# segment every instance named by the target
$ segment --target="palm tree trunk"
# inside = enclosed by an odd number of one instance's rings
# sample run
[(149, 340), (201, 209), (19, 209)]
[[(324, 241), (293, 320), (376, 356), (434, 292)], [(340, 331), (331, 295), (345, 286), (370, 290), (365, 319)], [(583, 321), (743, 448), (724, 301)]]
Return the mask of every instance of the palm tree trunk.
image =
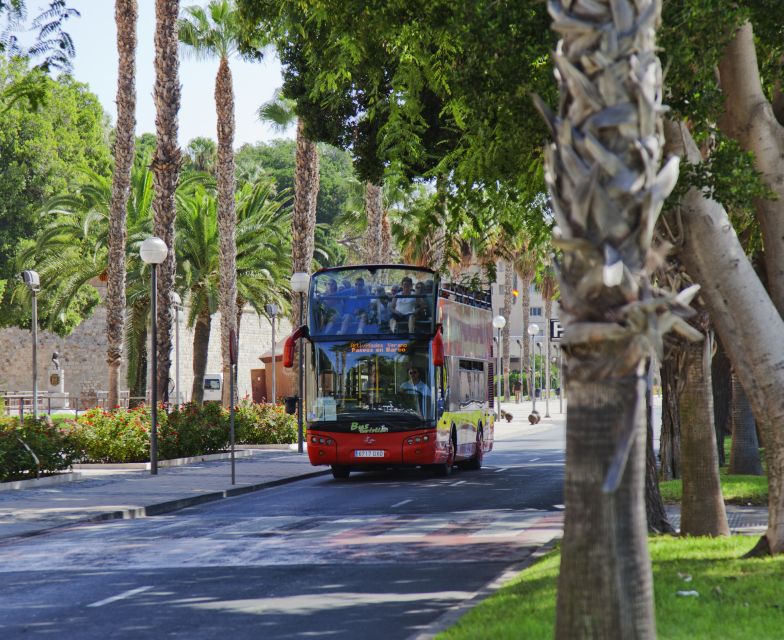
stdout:
[(171, 365), (172, 331), (171, 293), (174, 289), (176, 267), (174, 245), (176, 207), (175, 194), (181, 163), (181, 152), (177, 142), (178, 128), (177, 120), (180, 104), (180, 96), (177, 22), (179, 11), (179, 0), (156, 0), (155, 63), (155, 74), (154, 100), (156, 107), (156, 148), (152, 163), (154, 175), (155, 197), (153, 205), (155, 234), (163, 240), (169, 249), (168, 257), (158, 268), (157, 325), (157, 345), (158, 371), (157, 388), (159, 401), (167, 403)]
[(646, 414), (647, 418), (646, 441), (646, 465), (645, 488), (646, 519), (649, 533), (665, 534), (676, 533), (668, 519), (660, 493), (657, 464), (654, 449), (653, 408), (651, 382), (652, 372), (649, 364), (649, 372), (646, 387)]
[(530, 338), (528, 334), (530, 307), (530, 297), (531, 279), (526, 279), (519, 273), (517, 274), (520, 279), (521, 299), (521, 307), (523, 322), (522, 330), (523, 350), (523, 359), (524, 363), (521, 363), (521, 371), (527, 371), (528, 392), (531, 399), (533, 399), (535, 393), (534, 389), (533, 370), (531, 366), (531, 361)]
[(387, 210), (383, 207), (382, 212), (381, 252), (381, 262), (386, 263), (391, 263), (395, 262), (391, 225)]
[(718, 459), (713, 422), (712, 389), (710, 375), (711, 342), (708, 335), (702, 344), (698, 343), (683, 344), (684, 376), (688, 381), (680, 397), (680, 411), (682, 422), (682, 487), (681, 534), (694, 535), (722, 536), (730, 534), (719, 476)]
[(109, 225), (108, 281), (106, 302), (108, 385), (108, 405), (110, 409), (119, 405), (120, 369), (122, 361), (125, 311), (125, 294), (126, 212), (130, 189), (130, 179), (135, 147), (135, 111), (136, 103), (135, 80), (136, 25), (138, 13), (137, 0), (116, 0), (115, 9), (118, 55), (117, 114), (117, 124), (115, 132), (114, 165)]
[(503, 386), (503, 394), (506, 402), (510, 402), (509, 383), (509, 377), (511, 357), (510, 340), (511, 319), (512, 307), (513, 269), (511, 262), (506, 262), (504, 274), (504, 300), (503, 315), (506, 319), (506, 323), (501, 331), (502, 339), (502, 358), (503, 370), (498, 373), (502, 376)]
[(728, 474), (762, 475), (762, 471), (756, 425), (748, 399), (737, 376), (733, 372), (731, 376), (732, 392), (731, 414), (732, 426), (732, 441)]
[(711, 363), (711, 372), (713, 388), (714, 417), (718, 453), (720, 466), (724, 466), (726, 462), (724, 452), (724, 443), (725, 435), (732, 435), (731, 420), (730, 416), (732, 399), (731, 366), (721, 342), (717, 339), (716, 344), (717, 348)]
[(678, 398), (680, 394), (678, 367), (673, 351), (666, 355), (661, 367), (662, 399), (662, 423), (660, 439), (660, 479), (665, 480), (679, 479), (681, 475), (681, 422)]
[(148, 343), (147, 321), (149, 314), (149, 299), (142, 301), (138, 301), (132, 305), (129, 315), (128, 330), (128, 357), (127, 382), (129, 389), (129, 407), (135, 407), (145, 404), (146, 393), (147, 389)]
[(204, 376), (207, 365), (209, 344), (211, 325), (211, 316), (208, 309), (199, 313), (194, 327), (193, 348), (193, 380), (191, 398), (191, 402), (201, 404), (203, 400), (204, 384)]
[[(294, 208), (292, 218), (292, 271), (310, 273), (313, 259), (315, 242), (316, 207), (319, 188), (319, 156), (316, 143), (305, 137), (303, 120), (299, 118), (297, 125), (297, 141), (295, 167), (295, 189)], [(300, 300), (298, 295), (292, 295), (292, 326), (299, 326), (300, 310)]]
[(363, 251), (363, 260), (369, 264), (378, 264), (383, 262), (382, 252), (383, 242), (382, 236), (383, 232), (383, 190), (381, 186), (375, 185), (368, 181), (365, 186), (365, 208), (367, 220), (367, 226)]
[[(231, 374), (230, 349), (230, 336), (236, 329), (236, 277), (236, 251), (235, 232), (237, 223), (235, 205), (235, 173), (233, 144), (235, 127), (234, 104), (232, 77), (227, 58), (221, 57), (215, 85), (215, 97), (217, 120), (217, 167), (219, 254), (220, 285), (219, 290), (219, 308), (221, 320), (221, 347), (223, 378), (227, 382)], [(228, 406), (230, 399), (230, 385), (224, 383), (222, 397), (224, 406)]]

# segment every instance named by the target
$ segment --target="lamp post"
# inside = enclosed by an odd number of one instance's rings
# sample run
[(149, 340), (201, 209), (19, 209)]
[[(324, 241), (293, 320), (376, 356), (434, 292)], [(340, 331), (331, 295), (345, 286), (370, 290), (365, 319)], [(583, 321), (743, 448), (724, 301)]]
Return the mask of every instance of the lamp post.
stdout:
[[(303, 453), (303, 405), (304, 383), (304, 368), (303, 345), (302, 336), (299, 339), (299, 374), (298, 397), (298, 452)], [(300, 304), (299, 313), (299, 322), (300, 326), (304, 325), (304, 294), (307, 290), (309, 285), (310, 277), (306, 272), (296, 272), (292, 274), (290, 282), (293, 291), (299, 293), (299, 300)]]
[(497, 374), (497, 386), (498, 408), (498, 419), (501, 420), (501, 380), (502, 376), (501, 371), (502, 367), (501, 352), (501, 331), (506, 324), (506, 320), (501, 314), (493, 318), (492, 322), (493, 326), (497, 331), (497, 336), (498, 354), (497, 361), (498, 365)]
[(275, 335), (275, 321), (279, 311), (278, 305), (273, 303), (265, 305), (265, 310), (270, 318), (271, 324), (272, 352), (272, 390), (271, 395), (273, 405), (276, 401), (276, 355), (275, 348), (276, 350)]
[(32, 318), (31, 322), (32, 344), (32, 382), (33, 404), (33, 414), (34, 420), (37, 420), (38, 414), (38, 386), (37, 363), (37, 293), (40, 289), (40, 279), (39, 274), (35, 271), (27, 270), (22, 272), (21, 276), (25, 284), (31, 292), (31, 310)]
[(163, 240), (153, 236), (143, 241), (140, 248), (140, 257), (144, 263), (150, 265), (151, 277), (151, 363), (152, 366), (151, 408), (150, 455), (151, 475), (157, 475), (157, 380), (158, 376), (157, 345), (157, 266), (163, 262), (168, 255), (168, 248)]
[(179, 334), (180, 312), (182, 308), (182, 301), (179, 295), (175, 291), (171, 291), (171, 300), (175, 313), (175, 404), (179, 405), (181, 403), (180, 396), (180, 361), (179, 357), (180, 353)]
[(536, 381), (535, 377), (536, 371), (536, 366), (534, 350), (534, 344), (535, 336), (539, 333), (539, 328), (537, 324), (533, 323), (527, 327), (527, 332), (531, 338), (531, 369), (532, 373), (531, 377), (532, 385), (532, 411), (536, 412)]
[(536, 347), (539, 352), (541, 365), (539, 373), (540, 377), (540, 386), (545, 394), (545, 417), (550, 417), (549, 412), (549, 382), (548, 378), (549, 370), (549, 361), (546, 355), (544, 355), (541, 343), (536, 342)]

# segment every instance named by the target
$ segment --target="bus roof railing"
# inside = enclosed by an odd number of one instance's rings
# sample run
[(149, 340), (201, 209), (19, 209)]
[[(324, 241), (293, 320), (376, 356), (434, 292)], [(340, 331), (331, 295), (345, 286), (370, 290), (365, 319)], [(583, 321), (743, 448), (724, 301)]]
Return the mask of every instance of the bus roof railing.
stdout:
[(490, 290), (480, 291), (455, 283), (447, 283), (441, 282), (441, 297), (453, 300), (457, 302), (481, 308), (489, 309), (492, 307)]

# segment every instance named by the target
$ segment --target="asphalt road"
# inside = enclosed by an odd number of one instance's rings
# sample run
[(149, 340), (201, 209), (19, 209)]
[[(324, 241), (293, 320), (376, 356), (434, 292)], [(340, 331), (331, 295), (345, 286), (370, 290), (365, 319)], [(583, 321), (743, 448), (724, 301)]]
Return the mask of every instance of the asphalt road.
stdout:
[(420, 470), (353, 474), (349, 482), (320, 477), (166, 515), (143, 519), (82, 525), (0, 545), (0, 637), (6, 640), (21, 638), (233, 638), (343, 638), (406, 639), (414, 635), (466, 600), (512, 565), (522, 561), (549, 536), (562, 508), (564, 429), (560, 426), (502, 427), (481, 471), (456, 471), (445, 479)]

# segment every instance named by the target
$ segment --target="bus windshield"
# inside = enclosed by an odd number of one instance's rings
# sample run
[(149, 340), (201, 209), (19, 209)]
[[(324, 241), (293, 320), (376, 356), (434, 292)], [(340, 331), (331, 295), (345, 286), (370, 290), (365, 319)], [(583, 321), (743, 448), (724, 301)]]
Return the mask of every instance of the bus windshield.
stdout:
[(316, 385), (309, 385), (311, 393), (308, 404), (310, 421), (353, 421), (376, 418), (418, 423), (434, 418), (434, 393), (427, 340), (372, 340), (364, 341), (317, 342), (312, 344), (313, 371)]
[(408, 267), (351, 267), (318, 272), (312, 277), (310, 299), (310, 336), (408, 334), (432, 334), (434, 330), (437, 284), (432, 271)]

